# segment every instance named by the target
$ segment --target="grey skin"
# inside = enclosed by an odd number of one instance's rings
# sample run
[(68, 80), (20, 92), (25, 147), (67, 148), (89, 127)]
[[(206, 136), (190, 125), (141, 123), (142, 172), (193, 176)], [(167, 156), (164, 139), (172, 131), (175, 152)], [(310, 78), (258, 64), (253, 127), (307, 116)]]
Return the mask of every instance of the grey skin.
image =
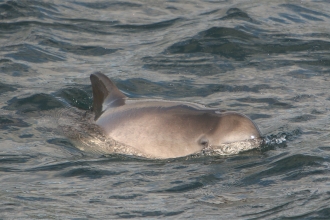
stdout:
[(199, 152), (208, 147), (214, 147), (224, 144), (260, 138), (261, 134), (256, 125), (246, 116), (242, 114), (234, 112), (221, 112), (215, 109), (208, 109), (196, 104), (186, 102), (155, 100), (136, 100), (127, 98), (108, 77), (98, 71), (90, 76), (93, 92), (93, 110), (95, 113), (95, 123), (102, 128), (106, 136), (126, 145), (132, 147), (145, 154), (158, 158), (172, 158), (184, 156)]

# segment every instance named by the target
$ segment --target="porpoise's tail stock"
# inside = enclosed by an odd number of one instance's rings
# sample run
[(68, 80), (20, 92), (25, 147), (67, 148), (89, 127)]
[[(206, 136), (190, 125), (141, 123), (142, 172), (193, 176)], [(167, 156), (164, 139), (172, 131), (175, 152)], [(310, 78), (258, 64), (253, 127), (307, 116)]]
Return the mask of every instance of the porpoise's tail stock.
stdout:
[(113, 107), (120, 106), (125, 104), (125, 98), (127, 98), (116, 86), (107, 76), (100, 72), (97, 72), (90, 75), (91, 85), (92, 83), (93, 99), (93, 110), (95, 114), (95, 120), (97, 120), (101, 114), (102, 114), (106, 107), (110, 106)]

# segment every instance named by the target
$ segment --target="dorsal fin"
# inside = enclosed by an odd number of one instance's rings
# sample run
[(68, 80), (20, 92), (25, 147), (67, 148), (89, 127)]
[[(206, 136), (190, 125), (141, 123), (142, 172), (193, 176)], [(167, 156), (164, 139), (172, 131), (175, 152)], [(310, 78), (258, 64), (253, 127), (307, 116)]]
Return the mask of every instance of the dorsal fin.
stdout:
[(92, 83), (93, 99), (93, 110), (95, 114), (95, 120), (102, 114), (105, 109), (105, 108), (110, 106), (113, 107), (120, 106), (125, 104), (125, 98), (127, 98), (116, 86), (109, 78), (102, 73), (101, 72), (97, 72), (90, 75), (91, 85)]

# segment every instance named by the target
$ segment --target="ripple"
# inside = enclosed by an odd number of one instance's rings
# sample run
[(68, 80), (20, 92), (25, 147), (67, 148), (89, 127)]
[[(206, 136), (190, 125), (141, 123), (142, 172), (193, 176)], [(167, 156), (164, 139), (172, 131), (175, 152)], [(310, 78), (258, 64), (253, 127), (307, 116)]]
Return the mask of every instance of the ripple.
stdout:
[(80, 86), (78, 87), (73, 87), (65, 88), (60, 90), (54, 94), (55, 96), (60, 97), (66, 101), (64, 102), (68, 103), (68, 105), (76, 107), (83, 110), (90, 110), (91, 108), (93, 99), (92, 98), (92, 91), (91, 86), (82, 87)]
[(53, 202), (58, 200), (46, 197), (34, 197), (28, 196), (30, 197), (24, 196), (17, 196), (16, 198), (20, 200), (28, 201), (33, 202), (39, 201), (42, 202)]
[(56, 40), (51, 39), (47, 39), (47, 40), (40, 41), (39, 45), (49, 46), (60, 49), (60, 51), (71, 53), (83, 56), (101, 56), (113, 53), (117, 51), (117, 49), (110, 49), (99, 46), (91, 46), (75, 45), (68, 43)]
[(15, 91), (16, 89), (14, 86), (5, 84), (0, 82), (0, 94), (7, 92)]
[(14, 50), (17, 48), (18, 51), (14, 53), (10, 53), (6, 55), (6, 57), (10, 57), (16, 60), (21, 60), (33, 63), (39, 63), (54, 62), (63, 61), (66, 59), (65, 58), (59, 55), (58, 55), (51, 51), (48, 51), (39, 47), (33, 45), (27, 44), (23, 44), (25, 45), (20, 45), (14, 46), (16, 47), (11, 49)]
[(119, 175), (123, 173), (124, 172), (113, 171), (91, 168), (85, 167), (87, 168), (77, 168), (71, 169), (68, 171), (57, 174), (57, 176), (64, 177), (78, 177), (85, 178), (96, 179), (101, 178), (105, 176), (110, 176)]
[(61, 102), (52, 96), (47, 94), (41, 93), (39, 94), (35, 94), (31, 96), (24, 98), (16, 98), (16, 97), (8, 101), (8, 105), (4, 107), (3, 108), (7, 110), (12, 110), (24, 113), (27, 113), (41, 111), (50, 110), (58, 108), (63, 108), (65, 105)]
[(200, 188), (204, 186), (203, 183), (199, 182), (193, 182), (189, 183), (185, 183), (180, 185), (174, 186), (170, 188), (158, 191), (157, 192), (159, 193), (164, 192), (175, 193), (179, 193), (186, 192)]
[(144, 195), (140, 194), (130, 194), (128, 195), (113, 195), (108, 198), (111, 199), (116, 199), (114, 200), (118, 199), (123, 200), (129, 199), (127, 200), (135, 199), (139, 197), (141, 197)]
[[(325, 51), (330, 49), (330, 42), (323, 40), (305, 40), (297, 39), (284, 35), (269, 33), (265, 30), (250, 27), (248, 28), (243, 26), (235, 28), (221, 27), (213, 27), (197, 34), (187, 39), (173, 44), (166, 49), (163, 54), (181, 54), (201, 56), (200, 54), (208, 54), (217, 55), (228, 59), (232, 59), (236, 61), (244, 61), (253, 59), (254, 56), (263, 54), (269, 56), (283, 54), (296, 56), (298, 52), (304, 52), (298, 56), (303, 57), (303, 60), (296, 60), (295, 58), (283, 60), (276, 60), (276, 65), (291, 65), (296, 64), (303, 67), (307, 65), (312, 66), (329, 66), (329, 57), (320, 51)], [(263, 62), (255, 63), (257, 67), (265, 68)], [(268, 68), (274, 68), (272, 63), (267, 62)], [(309, 56), (309, 60), (304, 57)], [(318, 53), (322, 53), (321, 57)], [(160, 67), (165, 64), (160, 64)], [(170, 66), (175, 68), (175, 65)], [(306, 54), (308, 50), (309, 55)]]
[(48, 143), (53, 144), (55, 145), (64, 147), (68, 148), (72, 148), (77, 150), (74, 145), (74, 144), (69, 141), (69, 140), (61, 138), (55, 138), (47, 140)]
[(323, 166), (320, 164), (325, 161), (326, 161), (323, 157), (313, 156), (298, 154), (294, 155), (291, 155), (287, 157), (281, 159), (269, 165), (271, 168), (265, 170), (258, 173), (256, 173), (244, 178), (241, 183), (245, 185), (256, 184), (261, 184), (263, 183), (262, 179), (278, 176), (280, 177), (283, 175), (285, 176), (280, 179), (284, 180), (288, 180), (294, 176), (293, 171), (301, 172), (305, 167), (313, 167), (315, 168)]
[(233, 42), (233, 40), (245, 42), (250, 41), (255, 38), (254, 36), (249, 34), (242, 31), (231, 28), (221, 27), (214, 27), (202, 32), (201, 32), (193, 38), (186, 41), (179, 42), (174, 44), (166, 49), (164, 53), (173, 53), (171, 54), (180, 53), (197, 53), (199, 52), (215, 54), (223, 56), (227, 58), (232, 58), (236, 60), (244, 60), (249, 53), (253, 52), (244, 48), (243, 45), (237, 42)]
[[(18, 77), (20, 76), (31, 75), (35, 73), (32, 73), (29, 66), (28, 65), (15, 62), (12, 61), (8, 59), (0, 59), (0, 71), (6, 74), (10, 74), (11, 76)], [(13, 86), (12, 89), (14, 89)], [(1, 92), (1, 88), (0, 90)]]
[(30, 125), (21, 119), (17, 118), (13, 118), (12, 116), (6, 115), (0, 115), (0, 129), (9, 129), (7, 128), (12, 126), (17, 127), (29, 127)]
[(144, 211), (132, 211), (130, 212), (120, 212), (116, 213), (117, 216), (121, 218), (138, 218), (153, 217), (157, 217), (164, 216), (162, 217), (171, 216), (175, 216), (180, 214), (184, 212), (182, 211), (175, 212), (171, 212), (153, 211), (148, 211), (150, 212)]
[(143, 5), (136, 3), (121, 1), (114, 1), (110, 2), (104, 1), (99, 1), (91, 3), (87, 2), (75, 2), (75, 4), (94, 9), (102, 9), (102, 10), (110, 8), (111, 9), (115, 10), (131, 8), (138, 8), (143, 6)]
[[(0, 86), (2, 109), (0, 116), (0, 160), (1, 196), (0, 213), (4, 219), (68, 219), (162, 218), (188, 218), (215, 219), (222, 215), (232, 219), (326, 219), (329, 215), (329, 119), (328, 114), (330, 97), (328, 91), (330, 56), (329, 10), (327, 0), (287, 2), (281, 1), (223, 1), (205, 0), (155, 2), (151, 1), (137, 1), (77, 0), (71, 1), (8, 0), (0, 2), (0, 69), (3, 77)], [(132, 97), (185, 99), (244, 112), (257, 122), (265, 133), (264, 142), (260, 149), (232, 156), (191, 155), (186, 157), (163, 160), (156, 160), (124, 154), (120, 149), (111, 154), (96, 151), (94, 146), (109, 146), (92, 122), (93, 116), (90, 112), (92, 93), (88, 75), (94, 71), (104, 71), (117, 80), (119, 87)], [(90, 146), (90, 152), (78, 150), (81, 145), (85, 151)]]
[(328, 18), (330, 18), (330, 16), (319, 11), (317, 11), (303, 7), (298, 5), (292, 4), (281, 4), (280, 6), (284, 7), (291, 10), (292, 11), (300, 14), (302, 13), (307, 14), (311, 14), (315, 16), (320, 16)]
[(227, 15), (221, 18), (221, 20), (226, 20), (233, 19), (242, 20), (250, 22), (253, 22), (253, 20), (248, 14), (237, 8), (231, 8), (227, 11)]
[(30, 156), (14, 155), (9, 155), (3, 154), (5, 155), (0, 155), (1, 159), (0, 157), (0, 164), (5, 164), (3, 165), (12, 164), (21, 163), (25, 163), (34, 158)]
[(289, 120), (292, 122), (304, 122), (316, 119), (316, 117), (312, 115), (306, 114), (298, 116), (297, 116)]
[(182, 20), (182, 18), (177, 18), (173, 19), (157, 22), (149, 24), (120, 24), (114, 25), (114, 27), (128, 29), (128, 31), (135, 31), (137, 30), (144, 31), (157, 29), (164, 28), (171, 26), (178, 22)]
[(121, 89), (130, 93), (130, 97), (144, 97), (142, 96), (155, 97), (163, 96), (170, 97), (187, 97), (196, 96), (205, 97), (212, 94), (220, 92), (233, 92), (231, 93), (240, 92), (245, 92), (258, 93), (264, 89), (276, 89), (266, 85), (246, 86), (248, 85), (240, 86), (234, 86), (222, 84), (204, 84), (202, 88), (196, 88), (196, 85), (192, 82), (188, 80), (176, 81), (171, 81), (171, 83), (163, 82), (152, 82), (148, 80), (140, 78), (133, 78), (123, 81), (118, 81), (117, 84)]
[(306, 22), (298, 17), (298, 16), (286, 13), (279, 13), (278, 15), (281, 17), (286, 19), (287, 20), (297, 23), (304, 23)]
[(268, 107), (275, 108), (281, 108), (285, 109), (294, 108), (294, 106), (290, 104), (282, 102), (279, 101), (273, 98), (255, 98), (248, 97), (244, 98), (240, 98), (235, 100), (246, 103), (267, 103), (268, 105)]
[(57, 8), (52, 4), (37, 1), (29, 0), (22, 0), (18, 1), (8, 1), (5, 3), (0, 4), (0, 18), (3, 19), (11, 19), (23, 17), (30, 17), (47, 18), (51, 17), (53, 15), (57, 15), (58, 13)]
[(221, 61), (221, 62), (213, 60), (209, 57), (197, 56), (186, 56), (179, 54), (175, 54), (174, 57), (171, 53), (171, 55), (161, 55), (154, 57), (143, 57), (142, 59), (144, 62), (143, 68), (154, 71), (166, 71), (166, 74), (172, 74), (183, 73), (189, 75), (208, 76), (235, 70), (235, 68), (233, 64), (229, 62), (225, 61)]

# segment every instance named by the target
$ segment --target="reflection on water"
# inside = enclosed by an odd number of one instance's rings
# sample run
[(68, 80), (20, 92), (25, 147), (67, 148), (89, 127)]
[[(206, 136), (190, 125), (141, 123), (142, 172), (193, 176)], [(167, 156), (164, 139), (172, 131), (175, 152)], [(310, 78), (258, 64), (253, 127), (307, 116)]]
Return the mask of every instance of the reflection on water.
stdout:
[[(90, 1), (86, 0), (20, 1), (5, 0), (0, 2), (0, 71), (2, 75), (0, 86), (0, 175), (1, 218), (44, 219), (71, 218), (84, 219), (99, 218), (106, 219), (144, 217), (193, 218), (203, 219), (218, 218), (251, 219), (328, 219), (330, 215), (329, 156), (329, 111), (330, 21), (330, 4), (326, 1), (295, 1), (287, 2), (279, 0), (265, 3), (258, 1), (202, 1), (196, 0), (187, 2), (169, 1)], [(118, 154), (103, 155), (97, 152), (85, 153), (77, 149), (75, 141), (65, 137), (58, 128), (58, 122), (71, 122), (78, 127), (82, 122), (69, 114), (68, 109), (77, 108), (82, 112), (89, 112), (92, 101), (89, 74), (95, 71), (102, 71), (114, 80), (118, 86), (127, 96), (135, 98), (157, 98), (188, 101), (246, 114), (258, 124), (265, 137), (265, 145), (259, 150), (250, 151), (234, 156), (207, 156), (195, 155), (184, 158), (164, 160), (154, 160)]]

